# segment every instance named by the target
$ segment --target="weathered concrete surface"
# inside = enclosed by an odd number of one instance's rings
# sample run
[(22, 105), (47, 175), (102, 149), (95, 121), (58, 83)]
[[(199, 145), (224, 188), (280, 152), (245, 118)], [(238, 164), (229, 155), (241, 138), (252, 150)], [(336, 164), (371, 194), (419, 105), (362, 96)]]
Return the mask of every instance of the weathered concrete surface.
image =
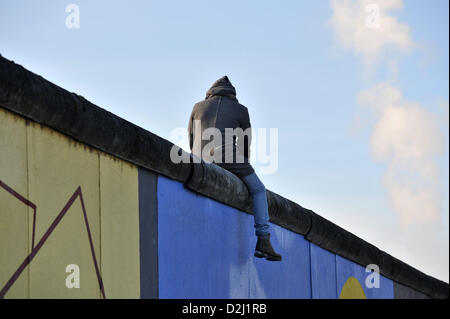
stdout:
[[(212, 164), (193, 165), (189, 164), (175, 164), (170, 159), (170, 151), (173, 144), (96, 106), (78, 95), (69, 92), (28, 71), (12, 62), (0, 57), (0, 106), (34, 121), (43, 124), (76, 140), (152, 171), (185, 183), (192, 190), (244, 211), (251, 212), (251, 207), (245, 187), (241, 181), (233, 175)], [(364, 266), (370, 263), (378, 264), (382, 274), (391, 279), (415, 289), (434, 298), (448, 298), (448, 284), (426, 275), (380, 250), (315, 213), (268, 190), (268, 199), (271, 221), (303, 236), (312, 243)]]
[[(80, 143), (45, 126), (27, 120), (0, 107), (0, 297), (13, 298), (103, 298), (99, 278), (103, 284), (108, 298), (140, 298), (139, 240), (139, 209), (137, 167), (107, 154)], [(66, 266), (74, 263), (80, 268), (80, 288), (68, 289), (65, 284), (67, 276)], [(81, 194), (69, 202), (79, 187)], [(36, 210), (35, 235), (34, 231), (33, 206)], [(7, 286), (12, 278), (12, 285)], [(65, 214), (59, 214), (66, 209)]]

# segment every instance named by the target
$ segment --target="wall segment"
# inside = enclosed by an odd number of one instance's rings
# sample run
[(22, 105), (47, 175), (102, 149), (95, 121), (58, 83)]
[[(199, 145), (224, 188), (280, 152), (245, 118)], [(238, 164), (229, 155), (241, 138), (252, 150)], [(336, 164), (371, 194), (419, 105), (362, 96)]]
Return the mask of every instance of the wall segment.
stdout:
[[(1, 181), (36, 206), (35, 244), (45, 237), (45, 241), (8, 290), (3, 292), (5, 297), (24, 298), (95, 298), (102, 297), (96, 265), (110, 297), (139, 297), (139, 221), (137, 167), (68, 138), (50, 129), (24, 119), (0, 108), (1, 130), (0, 136), (2, 169)], [(23, 204), (4, 187), (0, 187), (1, 254), (0, 265), (0, 290), (4, 287), (22, 263), (32, 252), (33, 221), (31, 208)], [(82, 272), (80, 289), (67, 289), (64, 282), (68, 274), (64, 271), (68, 264), (77, 264)], [(77, 198), (68, 207), (62, 218), (54, 225), (59, 215), (79, 187), (87, 215), (83, 212), (82, 201)], [(11, 140), (11, 135), (21, 138), (20, 143)], [(124, 278), (126, 283), (116, 280), (117, 277)], [(24, 169), (16, 174), (17, 167)]]
[[(0, 56), (0, 180), (6, 187), (0, 187), (0, 296), (12, 298), (102, 298), (196, 298), (250, 298), (257, 297), (280, 298), (334, 298), (349, 296), (363, 296), (368, 298), (421, 297), (448, 298), (448, 284), (426, 275), (364, 241), (311, 211), (269, 190), (268, 200), (275, 241), (284, 257), (283, 263), (269, 263), (251, 257), (254, 244), (250, 200), (244, 184), (235, 176), (217, 166), (205, 163), (176, 165), (169, 160), (171, 143), (108, 112), (5, 59)], [(383, 287), (375, 291), (364, 286), (364, 266), (373, 262), (380, 266)], [(82, 273), (81, 289), (65, 288), (65, 265), (78, 262)], [(25, 265), (18, 276), (14, 277), (21, 265)]]

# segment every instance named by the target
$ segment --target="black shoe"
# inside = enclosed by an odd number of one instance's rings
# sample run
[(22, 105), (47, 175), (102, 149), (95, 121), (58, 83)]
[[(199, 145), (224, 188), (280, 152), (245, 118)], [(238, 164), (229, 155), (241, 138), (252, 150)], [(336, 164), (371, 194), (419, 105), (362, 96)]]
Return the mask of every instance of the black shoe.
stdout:
[(254, 256), (260, 258), (265, 258), (270, 261), (281, 261), (282, 259), (281, 255), (277, 254), (272, 247), (270, 240), (270, 234), (266, 237), (259, 237), (258, 235), (258, 240), (256, 246)]

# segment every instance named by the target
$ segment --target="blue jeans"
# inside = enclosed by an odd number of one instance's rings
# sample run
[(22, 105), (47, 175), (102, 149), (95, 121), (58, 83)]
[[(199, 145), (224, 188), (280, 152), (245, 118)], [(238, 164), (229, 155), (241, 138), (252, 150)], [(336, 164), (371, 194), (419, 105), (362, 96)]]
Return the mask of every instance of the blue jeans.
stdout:
[(268, 236), (269, 232), (269, 220), (268, 207), (266, 195), (266, 189), (264, 185), (260, 180), (255, 172), (249, 175), (242, 178), (243, 182), (245, 183), (252, 198), (253, 202), (253, 206), (254, 222), (255, 232), (256, 236), (264, 237)]

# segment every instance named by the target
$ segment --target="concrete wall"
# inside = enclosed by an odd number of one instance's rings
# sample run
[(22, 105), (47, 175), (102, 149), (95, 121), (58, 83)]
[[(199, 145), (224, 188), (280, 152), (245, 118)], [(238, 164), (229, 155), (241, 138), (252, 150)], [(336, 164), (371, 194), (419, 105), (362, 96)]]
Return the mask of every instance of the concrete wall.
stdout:
[[(189, 190), (181, 183), (136, 166), (89, 147), (48, 128), (32, 122), (0, 108), (0, 297), (12, 298), (311, 298), (415, 298), (421, 294), (381, 276), (380, 288), (369, 288), (364, 284), (368, 274), (363, 267), (312, 244), (302, 236), (276, 225), (272, 225), (273, 243), (283, 256), (283, 262), (270, 262), (252, 257), (256, 239), (253, 234), (253, 220), (252, 216)], [(65, 267), (70, 264), (77, 264), (80, 269), (80, 288), (67, 288), (65, 284), (68, 274)]]
[[(100, 279), (104, 284), (106, 297), (123, 297), (138, 298), (140, 294), (138, 175), (136, 167), (76, 142), (56, 132), (0, 109), (0, 289), (6, 298), (102, 298)], [(77, 264), (80, 269), (80, 288), (68, 289), (65, 284), (66, 268), (70, 264)]]
[(159, 176), (158, 181), (158, 218), (159, 294), (160, 298), (336, 298), (340, 297), (383, 298), (393, 298), (393, 282), (381, 275), (380, 288), (366, 288), (365, 281), (368, 274), (363, 267), (326, 251), (304, 239), (304, 237), (276, 225), (272, 225), (272, 243), (283, 256), (283, 262), (271, 262), (253, 257), (256, 238), (253, 233), (253, 217), (220, 203), (189, 191), (181, 183)]

